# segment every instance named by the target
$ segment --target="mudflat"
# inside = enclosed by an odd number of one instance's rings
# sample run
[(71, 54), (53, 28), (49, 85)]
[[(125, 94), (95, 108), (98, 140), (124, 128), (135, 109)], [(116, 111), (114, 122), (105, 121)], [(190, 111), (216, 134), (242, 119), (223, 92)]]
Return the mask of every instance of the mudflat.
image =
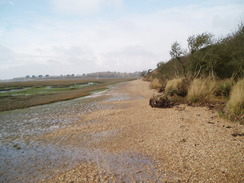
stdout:
[(122, 98), (119, 100), (104, 100), (96, 105), (107, 106), (89, 112), (80, 116), (80, 120), (75, 122), (75, 125), (53, 131), (37, 138), (44, 142), (52, 142), (61, 146), (67, 146), (71, 149), (82, 148), (83, 157), (78, 166), (59, 173), (48, 180), (43, 180), (43, 182), (219, 182), (223, 183), (238, 182), (244, 182), (244, 152), (243, 139), (244, 127), (236, 123), (220, 118), (217, 112), (204, 107), (192, 107), (184, 104), (169, 108), (152, 108), (148, 105), (149, 99), (156, 91), (149, 89), (149, 83), (141, 80), (136, 80), (120, 84), (109, 92), (109, 95), (115, 95)]

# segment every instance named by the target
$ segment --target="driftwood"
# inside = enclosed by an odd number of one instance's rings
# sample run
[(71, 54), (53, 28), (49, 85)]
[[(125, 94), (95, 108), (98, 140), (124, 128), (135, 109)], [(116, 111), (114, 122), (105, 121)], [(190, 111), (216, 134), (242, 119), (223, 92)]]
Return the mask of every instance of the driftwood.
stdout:
[(156, 95), (158, 96), (154, 96), (149, 100), (149, 104), (151, 107), (162, 108), (168, 108), (172, 106), (172, 102), (169, 100), (167, 96), (163, 95)]

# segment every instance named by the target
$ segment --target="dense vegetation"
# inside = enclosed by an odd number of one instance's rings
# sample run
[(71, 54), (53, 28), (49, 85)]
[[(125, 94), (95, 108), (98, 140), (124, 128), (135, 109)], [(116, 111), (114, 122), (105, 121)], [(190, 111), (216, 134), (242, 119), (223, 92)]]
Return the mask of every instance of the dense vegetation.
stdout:
[(181, 48), (180, 44), (176, 42), (172, 44), (170, 53), (172, 57), (172, 59), (165, 63), (163, 62), (158, 63), (157, 68), (154, 76), (152, 73), (151, 77), (156, 77), (162, 80), (167, 79), (171, 79), (175, 77), (187, 76), (188, 77), (196, 77), (211, 76), (219, 79), (223, 79), (232, 77), (236, 79), (237, 78), (242, 78), (244, 75), (244, 26), (240, 25), (237, 31), (223, 38), (215, 40), (212, 34), (208, 33), (204, 33), (190, 36), (187, 40), (188, 44), (188, 50)]
[(197, 34), (188, 37), (187, 41), (188, 45), (188, 49), (183, 49), (178, 42), (174, 42), (171, 46), (170, 54), (172, 58), (167, 62), (161, 62), (157, 64), (157, 69), (143, 73), (146, 79), (151, 81), (151, 87), (163, 91), (165, 96), (171, 96), (174, 94), (181, 97), (191, 103), (207, 102), (218, 103), (223, 103), (225, 104), (221, 112), (227, 114), (226, 116), (243, 121), (244, 115), (244, 54), (244, 26), (242, 23), (235, 32), (230, 34), (223, 38), (216, 39), (212, 34), (208, 33)]

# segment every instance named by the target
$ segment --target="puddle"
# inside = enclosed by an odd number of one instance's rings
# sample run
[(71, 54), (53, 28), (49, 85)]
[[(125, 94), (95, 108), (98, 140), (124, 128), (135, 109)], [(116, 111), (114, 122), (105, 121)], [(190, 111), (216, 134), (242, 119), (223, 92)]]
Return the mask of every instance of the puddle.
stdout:
[(8, 93), (15, 92), (24, 91), (28, 89), (29, 89), (29, 87), (27, 88), (16, 89), (6, 90), (0, 91), (0, 93)]
[(93, 82), (89, 82), (85, 84), (78, 84), (69, 86), (69, 88), (80, 88), (88, 86), (90, 86), (98, 84), (98, 83)]
[(54, 175), (63, 171), (68, 170), (77, 166), (82, 162), (95, 163), (97, 164), (97, 169), (103, 169), (108, 176), (111, 176), (111, 172), (116, 177), (123, 180), (125, 182), (133, 182), (133, 180), (142, 181), (147, 181), (158, 180), (159, 176), (155, 168), (156, 163), (149, 158), (141, 155), (130, 152), (119, 154), (105, 153), (99, 150), (95, 149), (80, 148), (71, 146), (58, 146), (50, 144), (44, 144), (40, 142), (29, 142), (29, 144), (25, 144), (25, 142), (15, 141), (20, 148), (5, 146), (5, 148), (0, 147), (0, 160), (1, 164), (0, 169), (0, 182), (5, 182), (12, 183), (17, 182), (21, 183), (28, 182), (36, 182), (45, 179), (50, 178)]
[(44, 144), (36, 142), (29, 142), (29, 144), (24, 144), (26, 143), (22, 141), (14, 141), (18, 144), (19, 150), (15, 147), (7, 146), (0, 146), (0, 160), (1, 164), (0, 169), (0, 182), (6, 182), (10, 183), (19, 182), (35, 182), (38, 180), (49, 178), (54, 174), (59, 172), (60, 170), (64, 171), (78, 165), (80, 161), (84, 160), (86, 153), (84, 154), (82, 150), (77, 150), (73, 148), (62, 148), (54, 145), (48, 144)]

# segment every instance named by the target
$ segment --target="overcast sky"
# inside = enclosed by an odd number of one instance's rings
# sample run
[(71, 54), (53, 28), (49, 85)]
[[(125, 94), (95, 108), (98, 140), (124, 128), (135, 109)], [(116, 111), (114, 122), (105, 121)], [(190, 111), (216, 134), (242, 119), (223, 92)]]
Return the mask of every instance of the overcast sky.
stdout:
[(30, 75), (51, 75), (80, 74), (101, 71), (111, 71), (130, 72), (146, 70), (155, 68), (157, 63), (161, 61), (167, 61), (170, 57), (169, 53), (171, 45), (174, 41), (180, 42), (183, 47), (187, 47), (186, 39), (191, 35), (205, 32), (209, 32), (215, 35), (216, 37), (223, 36), (236, 30), (239, 23), (244, 20), (244, 0), (0, 0), (0, 79), (5, 79)]

